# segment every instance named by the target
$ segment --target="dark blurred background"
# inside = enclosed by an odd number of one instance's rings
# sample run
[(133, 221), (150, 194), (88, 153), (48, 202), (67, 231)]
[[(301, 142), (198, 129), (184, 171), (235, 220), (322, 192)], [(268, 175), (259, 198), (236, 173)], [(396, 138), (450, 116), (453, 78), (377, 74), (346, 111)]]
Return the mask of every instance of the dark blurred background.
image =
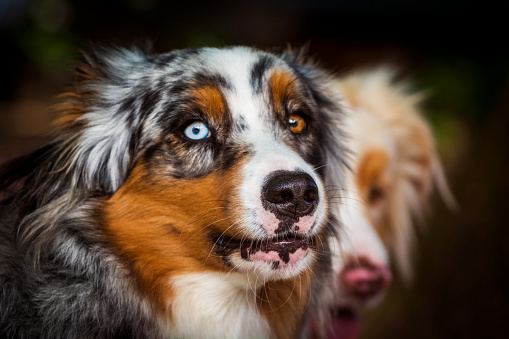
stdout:
[(355, 68), (386, 63), (399, 66), (405, 75), (413, 79), (417, 87), (427, 90), (426, 117), (432, 124), (438, 147), (460, 210), (451, 213), (437, 196), (426, 228), (419, 232), (419, 246), (416, 250), (416, 278), (412, 285), (406, 286), (396, 280), (382, 304), (364, 314), (363, 338), (509, 338), (508, 312), (509, 224), (504, 213), (509, 187), (509, 156), (509, 54), (507, 50), (509, 27), (502, 8), (493, 8), (489, 2), (402, 0), (338, 0), (219, 1), (215, 2), (146, 0), (0, 0), (0, 55), (2, 74), (0, 85), (0, 163), (43, 143), (53, 116), (47, 108), (72, 79), (72, 62), (89, 42), (132, 44), (144, 39), (151, 39), (155, 53), (177, 48), (241, 44), (265, 48), (308, 45), (309, 51), (326, 68), (339, 74)]

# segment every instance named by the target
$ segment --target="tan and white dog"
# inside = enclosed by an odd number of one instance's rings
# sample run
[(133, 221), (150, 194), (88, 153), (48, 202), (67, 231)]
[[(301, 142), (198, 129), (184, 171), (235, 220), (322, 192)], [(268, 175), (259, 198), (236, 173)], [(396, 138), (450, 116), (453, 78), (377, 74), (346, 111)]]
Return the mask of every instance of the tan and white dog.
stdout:
[(433, 188), (437, 188), (450, 207), (454, 205), (435, 146), (430, 127), (423, 117), (419, 106), (423, 98), (423, 94), (410, 92), (407, 85), (393, 82), (396, 72), (386, 67), (372, 70), (354, 73), (339, 79), (336, 85), (341, 94), (346, 113), (343, 129), (349, 133), (348, 146), (351, 151), (351, 172), (347, 177), (347, 189), (337, 192), (343, 234), (338, 238), (332, 238), (333, 264), (332, 287), (324, 289), (322, 304), (328, 305), (321, 309), (326, 313), (324, 323), (315, 324), (315, 334), (322, 337), (348, 339), (357, 337), (360, 332), (358, 313), (360, 309), (372, 306), (380, 300), (392, 279), (389, 257), (393, 259), (403, 280), (410, 281), (412, 277), (412, 265), (411, 256), (415, 235), (415, 223), (422, 223)]

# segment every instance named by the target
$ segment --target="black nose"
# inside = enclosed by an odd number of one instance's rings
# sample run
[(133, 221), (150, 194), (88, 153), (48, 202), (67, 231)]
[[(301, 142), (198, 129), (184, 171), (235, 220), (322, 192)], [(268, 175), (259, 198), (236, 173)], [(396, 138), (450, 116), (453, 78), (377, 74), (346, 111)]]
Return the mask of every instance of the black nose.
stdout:
[(301, 172), (283, 171), (277, 171), (270, 174), (267, 178), (264, 186), (262, 190), (262, 203), (264, 208), (274, 213), (280, 219), (289, 219), (287, 218), (297, 219), (303, 216), (312, 214), (317, 206), (319, 199), (318, 187), (312, 177), (306, 173)]

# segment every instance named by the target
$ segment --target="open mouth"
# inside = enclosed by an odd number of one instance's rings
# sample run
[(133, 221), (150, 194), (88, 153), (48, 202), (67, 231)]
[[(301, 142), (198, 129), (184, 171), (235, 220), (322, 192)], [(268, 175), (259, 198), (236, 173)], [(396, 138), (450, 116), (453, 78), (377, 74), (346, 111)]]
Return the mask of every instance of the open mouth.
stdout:
[(315, 242), (314, 238), (308, 237), (294, 236), (296, 235), (272, 237), (260, 240), (237, 239), (224, 235), (211, 235), (214, 242), (215, 252), (225, 257), (235, 252), (239, 252), (242, 259), (249, 261), (260, 261), (268, 263), (275, 269), (292, 265), (304, 258), (308, 253), (308, 249), (314, 246)]
[(357, 339), (360, 334), (360, 324), (359, 317), (356, 311), (348, 308), (340, 308), (335, 309), (331, 310), (331, 315), (332, 319), (331, 326), (327, 331), (326, 336), (327, 339)]

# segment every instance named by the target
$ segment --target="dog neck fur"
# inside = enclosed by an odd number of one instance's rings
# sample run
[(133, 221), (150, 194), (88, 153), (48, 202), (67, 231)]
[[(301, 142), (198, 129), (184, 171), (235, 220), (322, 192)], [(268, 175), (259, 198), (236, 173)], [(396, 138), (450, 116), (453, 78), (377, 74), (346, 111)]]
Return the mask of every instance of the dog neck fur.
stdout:
[(172, 285), (176, 292), (176, 297), (172, 302), (171, 309), (174, 316), (174, 324), (171, 329), (171, 338), (270, 338), (269, 324), (260, 314), (257, 308), (258, 291), (263, 283), (255, 277), (232, 272), (230, 274), (207, 272), (208, 273), (187, 274), (172, 279)]

